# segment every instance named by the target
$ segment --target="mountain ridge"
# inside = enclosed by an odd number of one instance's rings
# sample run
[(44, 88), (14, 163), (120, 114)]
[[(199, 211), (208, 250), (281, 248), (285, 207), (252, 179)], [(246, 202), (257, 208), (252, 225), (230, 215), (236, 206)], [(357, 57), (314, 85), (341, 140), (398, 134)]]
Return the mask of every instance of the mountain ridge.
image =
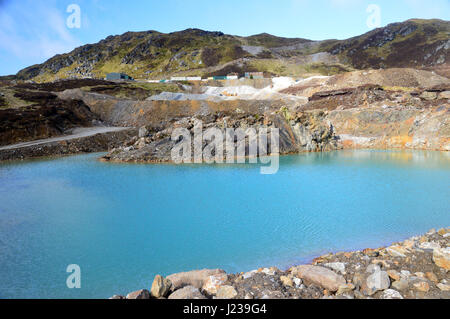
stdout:
[(245, 37), (225, 34), (219, 31), (206, 31), (194, 28), (168, 33), (153, 31), (127, 32), (120, 35), (112, 35), (94, 44), (87, 44), (79, 47), (68, 53), (57, 55), (40, 64), (34, 65), (19, 71), (15, 77), (19, 80), (31, 80), (39, 82), (53, 81), (58, 79), (87, 77), (102, 78), (109, 72), (124, 72), (136, 78), (149, 79), (159, 79), (177, 75), (187, 75), (204, 76), (234, 72), (241, 74), (246, 71), (261, 71), (271, 75), (281, 75), (300, 76), (307, 73), (332, 74), (358, 69), (401, 67), (426, 68), (437, 68), (448, 65), (450, 60), (450, 21), (435, 19), (429, 20), (411, 19), (404, 22), (394, 23), (345, 40), (325, 40), (317, 41), (301, 38), (286, 38), (263, 33)]

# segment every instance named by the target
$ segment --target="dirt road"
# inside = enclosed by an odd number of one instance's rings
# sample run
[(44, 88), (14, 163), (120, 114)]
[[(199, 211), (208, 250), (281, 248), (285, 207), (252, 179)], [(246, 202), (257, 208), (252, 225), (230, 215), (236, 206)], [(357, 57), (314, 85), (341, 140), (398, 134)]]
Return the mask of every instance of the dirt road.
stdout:
[(0, 147), (0, 151), (5, 150), (19, 149), (26, 147), (33, 146), (55, 142), (64, 141), (80, 138), (91, 136), (98, 134), (122, 131), (130, 128), (122, 127), (88, 127), (86, 128), (77, 128), (73, 130), (71, 135), (66, 135), (52, 138), (37, 140), (26, 142), (19, 143), (11, 145), (3, 146)]

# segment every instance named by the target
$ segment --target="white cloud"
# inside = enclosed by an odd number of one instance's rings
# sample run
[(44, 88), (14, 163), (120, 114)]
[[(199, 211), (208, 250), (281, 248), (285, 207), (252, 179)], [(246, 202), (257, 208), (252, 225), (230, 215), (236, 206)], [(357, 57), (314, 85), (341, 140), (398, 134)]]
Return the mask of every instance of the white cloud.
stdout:
[(57, 54), (68, 52), (79, 45), (79, 41), (72, 35), (67, 27), (64, 12), (51, 5), (51, 2), (32, 1), (28, 1), (26, 5), (21, 1), (21, 3), (14, 1), (7, 4), (0, 12), (0, 50), (12, 54), (18, 58), (42, 60), (47, 59)]

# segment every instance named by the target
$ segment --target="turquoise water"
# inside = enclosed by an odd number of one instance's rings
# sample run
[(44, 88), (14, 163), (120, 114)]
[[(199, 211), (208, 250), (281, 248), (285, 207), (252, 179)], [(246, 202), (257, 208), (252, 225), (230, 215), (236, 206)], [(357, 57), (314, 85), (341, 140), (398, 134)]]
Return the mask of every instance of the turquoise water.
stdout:
[[(278, 266), (282, 268), (309, 260), (322, 253), (377, 247), (437, 228), (450, 225), (450, 153), (428, 152), (341, 151), (321, 154), (305, 154), (281, 157), (279, 174), (262, 176), (258, 165), (193, 165), (187, 166), (163, 165), (111, 164), (96, 161), (97, 154), (45, 160), (0, 164), (0, 298), (104, 298), (150, 286), (155, 274), (167, 274), (194, 269), (219, 267), (231, 272), (247, 271), (264, 266)], [(81, 268), (81, 289), (67, 289), (66, 284), (66, 266), (77, 263)]]

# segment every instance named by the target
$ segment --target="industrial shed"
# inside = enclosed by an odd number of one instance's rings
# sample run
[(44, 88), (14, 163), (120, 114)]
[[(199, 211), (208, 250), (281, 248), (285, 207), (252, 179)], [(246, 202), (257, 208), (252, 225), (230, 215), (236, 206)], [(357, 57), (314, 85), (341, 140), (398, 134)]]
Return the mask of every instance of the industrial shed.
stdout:
[(122, 80), (129, 81), (133, 81), (134, 79), (126, 74), (122, 73), (108, 73), (106, 76), (106, 80), (112, 80), (110, 81), (117, 80)]

